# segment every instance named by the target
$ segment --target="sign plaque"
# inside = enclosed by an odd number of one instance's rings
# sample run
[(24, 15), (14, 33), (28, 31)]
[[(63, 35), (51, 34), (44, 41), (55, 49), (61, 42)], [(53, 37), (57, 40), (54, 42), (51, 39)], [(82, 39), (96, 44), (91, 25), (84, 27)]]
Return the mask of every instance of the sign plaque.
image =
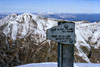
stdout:
[(75, 24), (73, 23), (65, 23), (60, 25), (59, 25), (50, 29), (48, 29), (47, 34), (47, 38), (51, 40), (53, 40), (59, 43), (66, 44), (74, 44), (75, 42), (75, 31), (74, 27), (75, 29)]

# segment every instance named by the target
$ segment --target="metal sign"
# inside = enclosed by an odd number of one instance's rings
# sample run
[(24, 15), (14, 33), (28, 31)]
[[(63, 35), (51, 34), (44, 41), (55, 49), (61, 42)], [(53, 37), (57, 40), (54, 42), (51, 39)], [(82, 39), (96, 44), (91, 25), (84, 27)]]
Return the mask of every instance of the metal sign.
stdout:
[(59, 43), (66, 44), (74, 44), (75, 42), (75, 23), (65, 23), (63, 24), (62, 24), (47, 30), (47, 38), (51, 40), (53, 40)]

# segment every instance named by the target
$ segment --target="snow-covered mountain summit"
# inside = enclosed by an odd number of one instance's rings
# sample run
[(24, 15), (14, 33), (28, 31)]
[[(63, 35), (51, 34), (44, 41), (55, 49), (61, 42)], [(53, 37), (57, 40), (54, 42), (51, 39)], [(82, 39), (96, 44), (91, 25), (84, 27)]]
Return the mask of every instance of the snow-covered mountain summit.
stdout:
[(2, 26), (6, 24), (7, 24), (5, 28), (4, 27), (3, 31), (7, 37), (10, 37), (14, 40), (16, 40), (16, 38), (23, 38), (29, 36), (31, 33), (34, 37), (35, 36), (37, 35), (38, 39), (35, 39), (40, 42), (46, 39), (45, 36), (46, 38), (46, 34), (45, 34), (47, 29), (57, 25), (57, 22), (52, 19), (44, 18), (39, 17), (39, 16), (27, 13), (25, 13), (21, 15), (13, 14), (8, 16), (2, 20), (0, 20), (0, 26)]

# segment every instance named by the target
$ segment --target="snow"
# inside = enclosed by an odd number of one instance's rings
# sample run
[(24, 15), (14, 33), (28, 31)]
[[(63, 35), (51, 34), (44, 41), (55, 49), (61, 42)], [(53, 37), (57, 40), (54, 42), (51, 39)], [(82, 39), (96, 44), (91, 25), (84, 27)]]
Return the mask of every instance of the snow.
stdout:
[[(88, 48), (89, 51), (90, 49), (90, 48), (89, 44), (87, 44), (84, 38), (83, 36), (82, 38), (82, 35), (84, 31), (83, 29), (79, 28), (80, 24), (79, 27), (77, 23), (75, 27), (76, 28), (75, 31), (76, 37), (76, 41), (75, 45), (78, 50), (77, 56), (78, 55), (84, 59), (86, 61), (90, 63), (90, 61), (87, 56), (82, 50), (80, 47), (80, 46), (84, 46)], [(85, 35), (84, 34), (84, 36), (85, 36)]]
[(12, 39), (15, 40), (16, 40), (17, 32), (18, 28), (17, 30), (18, 25), (17, 27), (17, 22), (11, 22), (13, 23), (12, 32)]
[[(18, 66), (15, 67), (57, 67), (57, 63), (55, 62), (46, 62), (44, 63), (35, 63), (29, 64)], [(88, 63), (74, 63), (74, 67), (100, 67), (100, 64)]]
[[(5, 28), (3, 32), (7, 35), (6, 36), (10, 33), (8, 32), (11, 32), (11, 37), (13, 40), (16, 40), (17, 33), (18, 27), (17, 29), (18, 25), (16, 21), (10, 21), (10, 22), (6, 28)], [(11, 31), (11, 30), (12, 30), (13, 31)]]

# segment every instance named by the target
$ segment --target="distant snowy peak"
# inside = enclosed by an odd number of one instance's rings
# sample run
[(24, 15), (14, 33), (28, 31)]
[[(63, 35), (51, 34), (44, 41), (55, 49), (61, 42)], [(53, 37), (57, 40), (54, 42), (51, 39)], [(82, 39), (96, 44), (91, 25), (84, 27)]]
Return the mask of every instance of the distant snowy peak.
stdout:
[(7, 25), (3, 30), (3, 32), (7, 35), (5, 36), (10, 37), (14, 40), (16, 40), (16, 38), (23, 38), (31, 34), (35, 35), (34, 36), (38, 34), (39, 37), (41, 38), (40, 41), (45, 39), (46, 38), (46, 34), (45, 34), (47, 29), (53, 27), (53, 26), (57, 26), (57, 22), (55, 20), (46, 18), (39, 17), (39, 16), (27, 13), (25, 13), (21, 15), (14, 14), (10, 15), (5, 18), (1, 20), (0, 21), (0, 25), (3, 26), (4, 24), (8, 24)]

